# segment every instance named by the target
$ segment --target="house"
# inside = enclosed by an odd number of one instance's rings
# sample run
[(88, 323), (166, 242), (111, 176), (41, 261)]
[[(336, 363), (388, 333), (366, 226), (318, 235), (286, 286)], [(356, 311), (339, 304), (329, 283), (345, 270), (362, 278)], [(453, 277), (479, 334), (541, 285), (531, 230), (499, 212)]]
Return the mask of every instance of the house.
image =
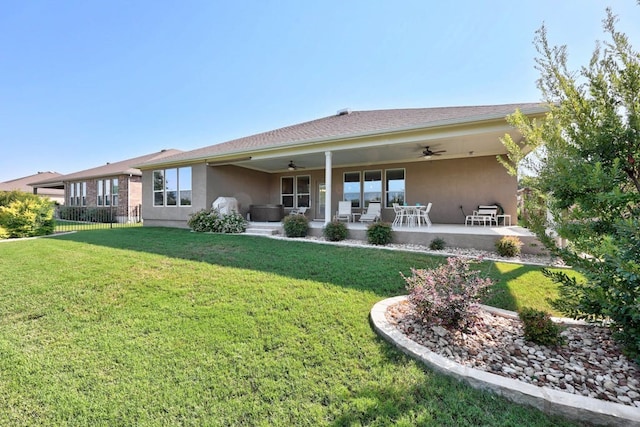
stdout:
[(247, 215), (254, 205), (282, 205), (284, 212), (308, 206), (307, 217), (328, 223), (335, 212), (339, 201), (350, 200), (356, 213), (374, 201), (382, 201), (382, 219), (390, 222), (394, 219), (393, 203), (432, 203), (431, 219), (434, 223), (464, 224), (465, 214), (484, 204), (498, 204), (515, 219), (517, 182), (495, 158), (507, 153), (499, 139), (508, 132), (516, 142), (523, 138), (504, 118), (518, 109), (530, 117), (542, 116), (547, 110), (542, 104), (526, 104), (358, 111), (342, 110), (334, 115), (138, 164), (142, 172), (144, 225), (185, 227), (190, 214), (209, 207), (220, 196), (237, 198), (241, 215)]
[(142, 194), (142, 172), (134, 166), (140, 163), (157, 160), (177, 154), (182, 151), (170, 149), (130, 159), (120, 161), (65, 175), (60, 175), (47, 179), (39, 180), (30, 184), (39, 194), (43, 191), (58, 189), (63, 191), (65, 208), (77, 208), (74, 212), (80, 212), (87, 209), (109, 209), (113, 211), (117, 222), (127, 222), (141, 217)]
[[(0, 191), (15, 191), (15, 190), (34, 194), (35, 190), (30, 184), (36, 181), (54, 179), (62, 175), (58, 173), (48, 171), (50, 172), (42, 172), (24, 177), (0, 183)], [(44, 189), (36, 194), (49, 199), (53, 202), (60, 204), (64, 204), (64, 192), (62, 189), (52, 188)]]

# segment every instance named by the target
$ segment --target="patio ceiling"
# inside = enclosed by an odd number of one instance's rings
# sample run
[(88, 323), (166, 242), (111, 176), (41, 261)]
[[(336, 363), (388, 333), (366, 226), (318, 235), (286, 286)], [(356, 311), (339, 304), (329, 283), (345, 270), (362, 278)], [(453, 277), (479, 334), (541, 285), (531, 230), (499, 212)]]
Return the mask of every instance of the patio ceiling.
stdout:
[[(288, 172), (288, 165), (291, 160), (299, 167), (298, 171), (320, 169), (325, 169), (325, 151), (332, 151), (332, 164), (334, 168), (373, 166), (380, 164), (437, 161), (470, 157), (493, 156), (507, 153), (499, 139), (508, 132), (515, 141), (521, 141), (521, 134), (504, 124), (489, 126), (484, 128), (449, 130), (443, 132), (402, 135), (390, 135), (358, 140), (338, 140), (315, 144), (310, 144), (251, 153), (243, 157), (238, 156), (238, 160), (218, 163), (212, 158), (213, 164), (230, 164), (271, 173)], [(425, 159), (421, 155), (426, 145), (433, 151), (447, 150), (440, 155)]]

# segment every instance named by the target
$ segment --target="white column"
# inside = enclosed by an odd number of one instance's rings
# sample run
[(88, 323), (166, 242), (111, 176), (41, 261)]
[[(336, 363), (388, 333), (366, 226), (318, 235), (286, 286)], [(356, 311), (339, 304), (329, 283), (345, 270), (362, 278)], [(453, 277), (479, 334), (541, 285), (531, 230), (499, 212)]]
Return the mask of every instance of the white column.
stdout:
[(325, 155), (325, 219), (325, 225), (332, 221), (332, 214), (333, 210), (331, 200), (332, 202), (332, 152), (326, 150)]

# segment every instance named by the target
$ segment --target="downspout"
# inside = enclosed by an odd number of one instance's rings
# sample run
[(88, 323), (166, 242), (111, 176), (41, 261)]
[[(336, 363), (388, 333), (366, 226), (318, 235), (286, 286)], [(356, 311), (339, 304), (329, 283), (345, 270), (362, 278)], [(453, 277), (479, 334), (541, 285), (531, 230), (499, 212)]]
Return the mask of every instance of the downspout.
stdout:
[(325, 216), (325, 225), (330, 223), (332, 218), (332, 207), (331, 203), (332, 199), (332, 151), (326, 151), (325, 154)]

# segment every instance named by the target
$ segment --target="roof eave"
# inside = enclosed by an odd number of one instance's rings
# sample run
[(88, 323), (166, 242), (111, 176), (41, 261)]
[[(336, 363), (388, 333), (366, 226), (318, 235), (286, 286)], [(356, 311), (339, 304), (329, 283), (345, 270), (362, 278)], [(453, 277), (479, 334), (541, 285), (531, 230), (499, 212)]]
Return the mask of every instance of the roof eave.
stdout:
[[(317, 144), (324, 144), (339, 141), (343, 141), (370, 137), (387, 135), (410, 132), (422, 129), (432, 129), (477, 123), (489, 122), (499, 120), (505, 120), (507, 115), (500, 113), (487, 114), (453, 119), (442, 120), (419, 125), (413, 125), (404, 127), (389, 129), (385, 129), (331, 137), (315, 138), (281, 143), (259, 148), (249, 148), (223, 152), (218, 155), (214, 154), (203, 155), (191, 158), (165, 162), (160, 161), (147, 163), (135, 166), (142, 170), (147, 170), (159, 167), (166, 167), (200, 163), (215, 160), (237, 157), (251, 153), (266, 152), (278, 149), (294, 148), (302, 145)], [(519, 109), (522, 113), (528, 116), (537, 116), (545, 114), (549, 109), (544, 106), (534, 107)]]

